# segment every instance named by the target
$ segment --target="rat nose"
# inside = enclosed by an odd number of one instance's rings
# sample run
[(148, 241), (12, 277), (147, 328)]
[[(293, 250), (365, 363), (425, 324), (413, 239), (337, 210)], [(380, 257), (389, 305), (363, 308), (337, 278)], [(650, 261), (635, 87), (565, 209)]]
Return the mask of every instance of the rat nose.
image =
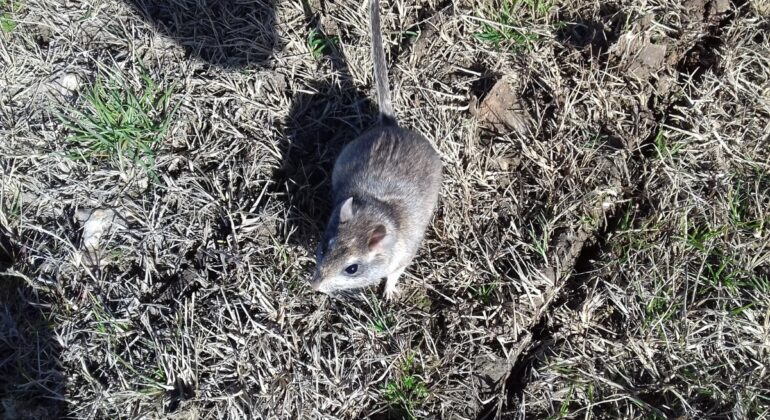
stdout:
[(315, 271), (312, 276), (310, 283), (311, 287), (316, 291), (320, 291), (321, 285), (321, 279), (317, 271)]

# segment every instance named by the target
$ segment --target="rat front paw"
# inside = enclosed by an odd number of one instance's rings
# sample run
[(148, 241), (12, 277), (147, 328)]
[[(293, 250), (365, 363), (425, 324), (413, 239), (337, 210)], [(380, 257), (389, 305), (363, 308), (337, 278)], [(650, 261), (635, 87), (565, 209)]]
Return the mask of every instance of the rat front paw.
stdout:
[(400, 291), (395, 284), (392, 285), (386, 284), (384, 291), (384, 297), (386, 301), (393, 301), (399, 296), (401, 292)]

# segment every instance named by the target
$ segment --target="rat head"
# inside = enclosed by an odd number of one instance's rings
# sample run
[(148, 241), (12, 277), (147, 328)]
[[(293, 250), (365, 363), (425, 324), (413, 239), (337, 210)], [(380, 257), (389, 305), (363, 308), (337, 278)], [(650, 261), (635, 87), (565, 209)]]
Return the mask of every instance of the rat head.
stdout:
[(388, 270), (396, 241), (393, 225), (385, 214), (375, 204), (355, 201), (350, 197), (344, 201), (334, 210), (324, 235), (317, 249), (315, 272), (311, 284), (315, 290), (325, 293), (364, 287), (376, 284), (389, 274)]

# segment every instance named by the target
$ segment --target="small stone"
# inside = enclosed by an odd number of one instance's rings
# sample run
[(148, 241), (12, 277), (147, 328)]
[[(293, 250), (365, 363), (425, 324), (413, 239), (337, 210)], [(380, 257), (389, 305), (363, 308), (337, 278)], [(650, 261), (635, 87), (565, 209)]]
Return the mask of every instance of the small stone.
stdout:
[(79, 88), (81, 84), (81, 79), (77, 74), (73, 73), (65, 73), (57, 79), (54, 83), (59, 93), (63, 95), (70, 95), (76, 92)]
[(475, 364), (475, 369), (478, 374), (480, 390), (482, 394), (488, 395), (497, 392), (502, 385), (501, 381), (509, 374), (512, 367), (510, 362), (503, 358), (491, 355), (477, 357)]
[(527, 118), (522, 106), (520, 104), (519, 99), (506, 78), (501, 78), (492, 88), (488, 93), (480, 105), (478, 111), (478, 116), (479, 120), (490, 125), (493, 130), (500, 131), (514, 130), (522, 134), (526, 134), (528, 125)]
[(639, 55), (639, 61), (643, 64), (653, 69), (659, 68), (665, 61), (666, 51), (667, 50), (666, 45), (652, 44), (647, 44), (642, 50)]
[(650, 41), (649, 37), (638, 33), (629, 32), (621, 37), (617, 44), (611, 50), (613, 57), (621, 62), (623, 66), (627, 69), (628, 74), (640, 79), (647, 79), (652, 73), (656, 73), (665, 67), (666, 63), (668, 49), (666, 44), (655, 44)]
[[(101, 249), (104, 244), (101, 239), (113, 233), (115, 228), (120, 227), (117, 222), (117, 214), (114, 210), (108, 209), (95, 209), (91, 210), (85, 209), (79, 209), (75, 215), (75, 220), (82, 224), (81, 248), (90, 263), (98, 265), (102, 254)], [(82, 256), (78, 251), (74, 257), (76, 261)]]
[[(83, 225), (82, 243), (82, 247), (88, 251), (96, 251), (99, 247), (99, 242), (103, 234), (109, 230), (115, 218), (115, 213), (111, 210), (96, 209), (89, 213)], [(87, 211), (81, 209), (78, 213), (78, 218), (81, 220)]]

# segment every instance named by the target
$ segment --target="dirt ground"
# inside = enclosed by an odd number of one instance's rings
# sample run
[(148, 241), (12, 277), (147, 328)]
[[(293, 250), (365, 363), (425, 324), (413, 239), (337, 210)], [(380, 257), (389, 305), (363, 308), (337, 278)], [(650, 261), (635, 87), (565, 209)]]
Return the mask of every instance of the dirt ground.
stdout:
[(0, 409), (7, 419), (435, 418), (442, 419), (545, 418), (770, 418), (770, 5), (762, 0), (587, 1), (583, 0), (383, 1), (381, 5), (394, 105), (400, 124), (422, 132), (439, 150), (446, 172), (439, 207), (417, 259), (405, 274), (397, 302), (385, 303), (379, 288), (332, 298), (313, 293), (308, 284), (316, 242), (329, 212), (329, 173), (340, 147), (376, 122), (366, 2), (306, 0), (0, 0)]

